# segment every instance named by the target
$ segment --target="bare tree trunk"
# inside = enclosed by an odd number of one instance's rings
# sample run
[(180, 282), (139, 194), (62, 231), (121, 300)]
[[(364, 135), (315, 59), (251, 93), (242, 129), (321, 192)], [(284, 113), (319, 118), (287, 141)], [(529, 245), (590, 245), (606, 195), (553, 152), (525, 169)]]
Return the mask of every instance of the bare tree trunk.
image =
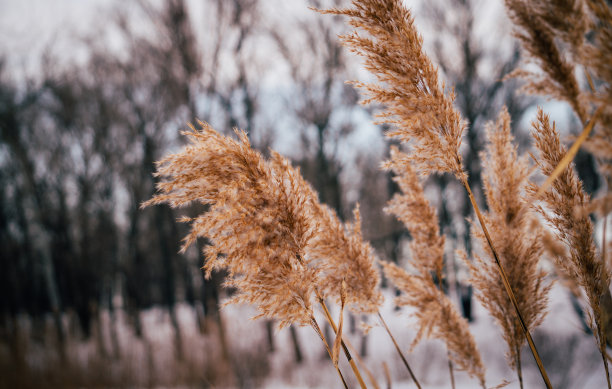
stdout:
[(53, 263), (49, 257), (49, 251), (42, 250), (41, 255), (43, 269), (44, 273), (45, 285), (51, 307), (53, 319), (55, 325), (58, 344), (58, 353), (62, 362), (66, 362), (66, 350), (65, 343), (66, 339), (64, 327), (63, 326), (59, 301), (59, 295), (57, 286), (54, 275)]
[(109, 308), (109, 318), (108, 329), (110, 338), (110, 342), (112, 350), (112, 355), (114, 359), (119, 359), (121, 356), (121, 349), (117, 331), (118, 322), (118, 318), (116, 314), (116, 308), (113, 301), (113, 294), (112, 290), (109, 294), (109, 301), (110, 299)]
[[(19, 128), (16, 117), (11, 116), (6, 126), (12, 130), (0, 132), (4, 136), (2, 140), (7, 143), (22, 166), (28, 191), (32, 195), (36, 205), (35, 216), (37, 221), (42, 228), (47, 228), (51, 225), (43, 200), (42, 193), (42, 189), (35, 179), (34, 168), (34, 164), (28, 155), (27, 150), (19, 136), (17, 129)], [(46, 290), (50, 305), (60, 347), (59, 352), (61, 360), (65, 361), (66, 357), (65, 350), (65, 335), (62, 323), (59, 290), (57, 286), (54, 268), (51, 255), (51, 245), (50, 238), (44, 233), (36, 239), (40, 245), (37, 255), (41, 263)], [(25, 233), (28, 241), (33, 242), (30, 232), (26, 230)]]
[(368, 346), (367, 348), (368, 342), (368, 334), (363, 334), (361, 337), (360, 357), (366, 357), (368, 353)]
[(303, 360), (303, 356), (299, 342), (297, 334), (297, 332), (294, 326), (289, 326), (289, 330), (293, 347), (295, 359), (296, 363), (300, 364)]
[(267, 338), (268, 347), (268, 351), (272, 353), (273, 352), (275, 351), (274, 334), (274, 322), (271, 320), (266, 320), (265, 323)]
[(95, 338), (97, 347), (101, 355), (104, 359), (108, 359), (110, 354), (106, 344), (106, 339), (104, 333), (104, 322), (101, 309), (100, 310), (96, 304), (93, 308), (93, 321), (92, 325), (93, 329), (93, 334)]

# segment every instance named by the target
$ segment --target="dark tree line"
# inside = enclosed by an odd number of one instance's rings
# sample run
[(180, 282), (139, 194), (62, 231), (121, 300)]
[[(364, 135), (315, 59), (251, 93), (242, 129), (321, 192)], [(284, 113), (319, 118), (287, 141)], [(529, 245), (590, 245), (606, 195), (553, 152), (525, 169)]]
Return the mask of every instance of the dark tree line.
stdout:
[[(63, 61), (51, 54), (42, 59), (44, 72), (25, 81), (16, 81), (8, 66), (0, 65), (0, 268), (2, 326), (9, 342), (17, 315), (26, 314), (42, 326), (47, 317), (53, 317), (60, 346), (68, 336), (61, 316), (73, 312), (81, 335), (88, 339), (102, 309), (108, 310), (113, 318), (117, 309), (125, 309), (136, 335), (143, 336), (142, 310), (155, 306), (165, 306), (175, 330), (177, 356), (182, 356), (181, 332), (175, 310), (178, 300), (192, 305), (203, 332), (213, 320), (222, 328), (218, 311), (223, 274), (213, 274), (212, 279), (204, 279), (200, 269), (203, 260), (194, 249), (185, 255), (178, 254), (185, 228), (175, 220), (182, 215), (168, 207), (139, 208), (155, 192), (154, 162), (183, 143), (178, 131), (196, 117), (209, 121), (222, 131), (237, 127), (247, 129), (255, 145), (265, 151), (272, 144), (277, 118), (294, 122), (296, 132), (316, 131), (316, 142), (297, 158), (327, 202), (343, 213), (337, 144), (341, 133), (351, 132), (349, 119), (330, 121), (337, 107), (356, 109), (355, 93), (343, 84), (347, 77), (346, 59), (336, 38), (338, 27), (333, 22), (308, 13), (308, 20), (317, 20), (314, 26), (304, 20), (298, 33), (306, 34), (312, 45), (306, 50), (296, 48), (289, 35), (276, 34), (286, 26), (270, 26), (263, 18), (258, 0), (208, 1), (203, 9), (206, 26), (198, 26), (183, 0), (166, 0), (157, 8), (143, 1), (134, 9), (118, 9), (109, 26), (121, 35), (122, 47), (116, 50), (92, 36), (82, 38), (90, 49), (88, 61), (79, 64)], [(285, 98), (283, 113), (267, 112), (262, 99), (261, 71), (267, 64), (264, 56), (253, 49), (266, 40), (277, 54), (276, 61), (287, 63), (289, 86), (279, 91)], [(313, 60), (306, 73), (295, 58), (299, 51)]]

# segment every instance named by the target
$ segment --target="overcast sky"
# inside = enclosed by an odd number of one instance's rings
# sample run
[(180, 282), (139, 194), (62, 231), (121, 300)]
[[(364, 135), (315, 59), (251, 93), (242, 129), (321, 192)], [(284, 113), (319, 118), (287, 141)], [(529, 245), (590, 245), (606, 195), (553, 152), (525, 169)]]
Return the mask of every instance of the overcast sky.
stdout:
[(56, 48), (68, 57), (72, 57), (76, 53), (71, 51), (74, 42), (73, 37), (80, 36), (87, 32), (91, 31), (91, 27), (96, 24), (96, 18), (104, 18), (117, 0), (0, 0), (0, 53), (8, 53), (9, 66), (21, 68), (25, 66), (28, 72), (35, 71), (37, 59), (51, 43), (57, 44)]

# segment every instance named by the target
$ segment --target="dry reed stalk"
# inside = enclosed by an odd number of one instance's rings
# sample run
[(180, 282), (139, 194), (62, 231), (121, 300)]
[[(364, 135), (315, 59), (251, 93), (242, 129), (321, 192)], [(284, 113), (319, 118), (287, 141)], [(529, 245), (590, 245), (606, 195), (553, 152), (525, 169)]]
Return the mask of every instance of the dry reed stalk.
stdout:
[(340, 339), (340, 343), (342, 347), (346, 357), (359, 383), (361, 388), (366, 388), (365, 382), (364, 382), (352, 356), (347, 347), (336, 324), (331, 315), (321, 295), (318, 295), (318, 299), (320, 304), (324, 311), (326, 318), (331, 326), (338, 339)]
[[(405, 224), (412, 238), (410, 245), (412, 260), (410, 264), (416, 271), (418, 275), (424, 278), (431, 278), (431, 273), (435, 274), (438, 283), (437, 287), (442, 290), (442, 284), (444, 260), (444, 236), (440, 235), (436, 211), (429, 203), (425, 196), (423, 188), (406, 155), (402, 153), (396, 148), (391, 148), (391, 160), (386, 163), (385, 167), (391, 170), (397, 175), (393, 179), (399, 186), (402, 194), (396, 194), (388, 203), (385, 212), (394, 215)], [(454, 387), (454, 379), (452, 357), (447, 346), (447, 351), (449, 358), (449, 373), (452, 387)], [(430, 286), (436, 287), (433, 278)], [(410, 294), (412, 292), (404, 289), (404, 293)], [(415, 299), (414, 301), (422, 303)]]
[[(315, 331), (324, 344), (327, 351), (331, 359), (333, 360), (333, 353), (331, 349), (330, 350), (329, 345), (324, 336), (316, 320), (313, 315), (311, 318), (312, 327)], [(348, 389), (348, 386), (341, 372), (337, 363), (334, 363), (335, 368), (345, 388), (346, 389)]]
[[(537, 194), (539, 198), (553, 182), (569, 178), (568, 166), (581, 144), (596, 157), (601, 174), (605, 177), (609, 188), (612, 181), (612, 81), (612, 10), (604, 0), (579, 0), (527, 2), (523, 0), (506, 0), (512, 20), (524, 30), (518, 33), (530, 59), (534, 60), (544, 72), (544, 77), (520, 70), (514, 73), (526, 77), (531, 92), (547, 95), (567, 101), (572, 107), (585, 128), (570, 150), (548, 171), (548, 178)], [(608, 386), (611, 387), (607, 361), (604, 356), (606, 331), (604, 329), (607, 319), (600, 317), (607, 312), (601, 312), (601, 296), (590, 296), (587, 290), (587, 300), (593, 311), (598, 343), (604, 364)], [(576, 64), (582, 65), (591, 91), (580, 91), (574, 73)], [(596, 284), (600, 282), (602, 270), (598, 267), (588, 269), (594, 279), (591, 283)], [(561, 57), (561, 43), (565, 44), (572, 55), (571, 59)], [(590, 105), (598, 107), (587, 125), (586, 120)], [(576, 283), (591, 289), (601, 289), (601, 287), (588, 286), (584, 278)], [(569, 277), (585, 278), (586, 274), (569, 273)], [(595, 86), (591, 74), (598, 80), (599, 90)], [(566, 181), (567, 189), (575, 184)], [(602, 255), (602, 263), (605, 271), (605, 256)], [(558, 194), (562, 197), (572, 193), (568, 192)], [(605, 298), (609, 298), (609, 290), (605, 290)], [(594, 125), (599, 118), (601, 125)], [(572, 254), (573, 261), (578, 259)], [(582, 259), (588, 263), (592, 260)], [(592, 129), (593, 135), (588, 137)]]
[(450, 353), (447, 349), (447, 356), (449, 369), (449, 373), (451, 381), (451, 389), (455, 389), (455, 381), (453, 364), (450, 355)]
[(332, 351), (334, 364), (338, 364), (338, 357), (341, 343), (343, 343), (343, 339), (342, 335), (343, 331), (344, 313), (344, 309), (346, 300), (346, 284), (344, 280), (342, 281), (341, 296), (341, 306), (340, 310), (338, 327), (334, 329), (336, 336), (333, 346)]
[[(487, 140), (486, 151), (481, 154), (481, 159), (489, 162), (484, 167), (484, 190), (489, 211), (482, 216), (490, 227), (491, 237), (497, 249), (526, 325), (530, 331), (540, 324), (545, 316), (551, 284), (546, 284), (544, 271), (537, 269), (543, 250), (539, 231), (533, 229), (533, 217), (530, 213), (529, 205), (522, 197), (531, 171), (526, 157), (519, 158), (511, 134), (510, 117), (505, 107), (500, 114), (496, 123), (490, 123), (487, 127)], [(510, 365), (517, 373), (521, 389), (523, 385), (521, 366), (520, 349), (525, 340), (520, 323), (513, 314), (514, 307), (500, 281), (497, 267), (492, 260), (493, 255), (481, 230), (473, 229), (473, 235), (485, 250), (486, 260), (477, 256), (475, 261), (465, 261), (470, 270), (471, 282), (476, 287), (476, 296), (482, 303), (503, 330), (503, 336), (508, 346), (507, 358)]]
[(598, 118), (603, 110), (603, 105), (596, 110), (596, 111), (586, 125), (581, 133), (576, 139), (574, 143), (560, 161), (559, 163), (547, 178), (545, 182), (540, 187), (536, 195), (536, 199), (543, 194), (557, 177), (561, 174), (561, 172), (567, 168), (577, 154), (580, 147), (588, 138)]
[(410, 375), (413, 380), (419, 389), (421, 389), (420, 384), (409, 365), (395, 338), (384, 320), (379, 311), (378, 313), (378, 317), (381, 323), (385, 329), (392, 341), (395, 347)]
[(383, 369), (387, 383), (387, 389), (392, 389), (392, 383), (390, 374), (389, 369), (386, 362), (382, 361)]
[(378, 384), (371, 371), (367, 367), (365, 363), (361, 358), (359, 354), (356, 350), (352, 345), (348, 339), (343, 339), (347, 347), (351, 353), (351, 355), (354, 355), (360, 368), (364, 371), (368, 378), (374, 389), (380, 389)]
[(185, 133), (191, 143), (180, 152), (166, 157), (159, 162), (156, 175), (165, 179), (157, 184), (159, 193), (143, 205), (167, 203), (174, 207), (180, 207), (196, 201), (209, 206), (209, 210), (194, 218), (182, 218), (183, 222), (191, 222), (191, 230), (184, 240), (183, 251), (199, 237), (208, 237), (213, 244), (204, 248), (206, 276), (214, 269), (225, 269), (230, 273), (224, 285), (237, 288), (237, 293), (227, 303), (249, 303), (257, 306), (261, 316), (278, 319), (280, 327), (292, 324), (309, 325), (312, 314), (311, 300), (319, 271), (307, 261), (297, 261), (295, 257), (303, 254), (316, 231), (316, 224), (309, 210), (316, 196), (313, 190), (284, 158), (274, 152), (268, 161), (251, 148), (246, 133), (237, 131), (238, 140), (223, 136), (206, 124), (200, 122), (202, 129)]
[[(585, 293), (589, 307), (589, 324), (592, 329), (601, 353), (609, 386), (610, 385), (607, 361), (605, 357), (606, 341), (605, 325), (601, 308), (601, 299), (609, 292), (610, 274), (606, 267), (605, 261), (597, 258), (593, 235), (593, 225), (587, 213), (575, 211), (588, 207), (589, 197), (583, 190), (582, 185), (572, 166), (562, 172), (558, 179), (553, 182), (550, 188), (541, 198), (545, 206), (539, 205), (535, 206), (546, 222), (556, 230), (557, 238), (566, 244), (569, 250), (568, 260), (563, 261), (557, 260), (556, 265), (566, 276), (575, 280)], [(533, 135), (539, 155), (536, 161), (541, 171), (545, 176), (550, 175), (566, 153), (565, 149), (560, 143), (559, 134), (543, 111), (539, 109), (537, 119), (533, 123)], [(533, 185), (529, 188), (534, 195), (537, 191), (537, 186)]]
[(401, 0), (366, 0), (352, 2), (353, 8), (324, 10), (320, 12), (349, 16), (349, 25), (368, 33), (364, 36), (355, 31), (340, 37), (345, 45), (352, 51), (365, 58), (365, 67), (378, 78), (379, 83), (366, 83), (354, 82), (354, 84), (364, 90), (367, 96), (364, 104), (374, 101), (384, 104), (386, 108), (384, 112), (377, 115), (383, 123), (391, 123), (395, 128), (387, 135), (399, 139), (411, 148), (410, 158), (418, 170), (424, 173), (445, 172), (451, 173), (460, 178), (465, 176), (459, 151), (462, 135), (467, 125), (453, 104), (454, 97), (452, 93), (447, 96), (440, 84), (437, 71), (422, 48), (422, 40), (414, 26), (413, 18), (409, 10), (405, 8)]
[(568, 102), (583, 123), (586, 121), (588, 109), (586, 102), (586, 98), (580, 89), (575, 73), (575, 62), (563, 55), (563, 49), (560, 45), (559, 39), (569, 46), (575, 60), (579, 59), (585, 33), (588, 27), (588, 20), (582, 5), (582, 1), (544, 1), (504, 0), (510, 18), (516, 27), (515, 35), (519, 40), (527, 58), (538, 65), (542, 73), (522, 69), (518, 69), (512, 72), (508, 77), (519, 77), (527, 80), (527, 84), (522, 88), (529, 93), (547, 95)]
[[(310, 243), (306, 252), (312, 262), (320, 269), (319, 280), (315, 293), (328, 321), (338, 336), (338, 330), (325, 304), (325, 298), (330, 298), (340, 302), (342, 306), (346, 305), (353, 311), (357, 313), (370, 313), (377, 310), (384, 299), (379, 289), (380, 276), (375, 264), (376, 259), (371, 245), (363, 240), (361, 229), (361, 220), (358, 204), (354, 211), (354, 219), (352, 223), (343, 224), (332, 209), (322, 204), (314, 203), (313, 211), (317, 224), (317, 231)], [(347, 359), (361, 387), (366, 388), (358, 368), (341, 336), (339, 336), (340, 343)]]
[[(541, 195), (562, 170), (568, 166), (581, 145), (596, 157), (600, 172), (608, 182), (608, 189), (612, 180), (612, 87), (612, 71), (610, 65), (612, 61), (612, 11), (607, 3), (602, 0), (527, 1), (523, 0), (505, 0), (511, 18), (517, 28), (515, 32), (521, 42), (528, 61), (533, 62), (539, 66), (541, 72), (528, 71), (521, 69), (514, 71), (510, 76), (518, 76), (527, 79), (526, 90), (530, 92), (556, 98), (568, 102), (582, 123), (584, 129), (579, 137), (542, 186), (538, 194)], [(589, 90), (580, 90), (575, 72), (581, 66), (589, 87)], [(588, 113), (594, 107), (598, 107), (592, 115), (587, 124)], [(562, 52), (569, 52), (571, 56), (563, 56)], [(591, 75), (597, 80), (597, 86)]]
[(369, 36), (364, 36), (355, 31), (341, 37), (345, 45), (365, 59), (365, 67), (378, 78), (379, 83), (354, 83), (366, 92), (368, 97), (363, 103), (375, 101), (385, 105), (385, 111), (378, 115), (382, 122), (389, 123), (396, 127), (387, 135), (400, 139), (410, 150), (410, 160), (421, 174), (440, 173), (453, 173), (465, 187), (495, 258), (506, 291), (512, 302), (544, 381), (550, 389), (550, 382), (521, 314), (508, 281), (469, 186), (459, 150), (463, 133), (467, 125), (453, 104), (454, 97), (452, 93), (447, 96), (439, 81), (437, 71), (422, 48), (422, 40), (414, 26), (412, 15), (401, 0), (354, 0), (350, 9), (327, 9), (324, 13), (349, 16), (351, 26), (366, 32)]
[(497, 252), (494, 247), (483, 217), (476, 202), (470, 187), (466, 180), (464, 180), (463, 184), (467, 191), (469, 197), (477, 216), (485, 238), (488, 245), (494, 258), (497, 269), (501, 277), (504, 288), (513, 306), (521, 327), (525, 335), (531, 351), (538, 366), (541, 375), (548, 389), (552, 389), (552, 386), (530, 333), (523, 317), (520, 311), (520, 308), (513, 292), (506, 273), (502, 265)]
[[(317, 232), (309, 243), (306, 253), (314, 265), (320, 270), (318, 284), (315, 290), (315, 294), (325, 314), (335, 333), (338, 334), (338, 330), (324, 302), (325, 298), (330, 298), (338, 301), (342, 306), (347, 305), (349, 309), (357, 313), (370, 313), (377, 310), (384, 299), (379, 289), (380, 276), (375, 263), (376, 259), (373, 249), (370, 244), (362, 239), (359, 205), (354, 209), (354, 219), (352, 223), (343, 224), (332, 209), (320, 203), (313, 203), (312, 211), (317, 223)], [(337, 337), (342, 347), (346, 357), (361, 386), (366, 387), (359, 370), (341, 336)]]

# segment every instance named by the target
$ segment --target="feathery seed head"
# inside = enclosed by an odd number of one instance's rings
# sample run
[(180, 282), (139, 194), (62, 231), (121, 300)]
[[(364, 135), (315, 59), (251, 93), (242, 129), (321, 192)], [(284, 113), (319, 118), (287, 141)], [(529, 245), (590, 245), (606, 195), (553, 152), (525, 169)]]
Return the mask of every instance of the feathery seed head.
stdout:
[(207, 211), (191, 220), (191, 230), (184, 242), (184, 249), (200, 237), (207, 237), (213, 243), (205, 249), (205, 269), (208, 276), (213, 269), (227, 269), (229, 276), (226, 285), (237, 288), (237, 293), (229, 302), (252, 303), (260, 309), (260, 315), (278, 319), (281, 327), (292, 323), (308, 325), (312, 314), (311, 300), (319, 271), (308, 262), (305, 250), (316, 231), (311, 208), (317, 197), (313, 190), (287, 160), (274, 152), (270, 160), (266, 160), (250, 146), (246, 133), (236, 130), (237, 140), (221, 135), (204, 123), (200, 123), (202, 131), (194, 130), (185, 134), (190, 138), (190, 145), (180, 152), (165, 158), (158, 164), (157, 175), (166, 179), (158, 184), (158, 193), (144, 205), (167, 203), (174, 207), (182, 206), (195, 201), (210, 205)]
[[(600, 348), (605, 351), (604, 332), (602, 325), (602, 312), (600, 306), (600, 299), (608, 290), (610, 279), (610, 275), (604, 262), (597, 257), (593, 236), (593, 225), (588, 215), (583, 212), (576, 212), (588, 206), (590, 197), (583, 191), (582, 184), (577, 175), (573, 164), (564, 170), (545, 193), (541, 204), (534, 207), (556, 232), (557, 238), (567, 245), (569, 252), (568, 260), (556, 262), (558, 268), (563, 271), (565, 276), (573, 279), (584, 291), (591, 309), (589, 313)], [(539, 153), (537, 163), (542, 173), (546, 176), (550, 175), (566, 153), (566, 148), (562, 146), (555, 126), (550, 124), (549, 117), (539, 108), (536, 120), (532, 123), (534, 141)], [(530, 194), (536, 194), (537, 186), (533, 183), (529, 188)]]
[[(538, 263), (543, 251), (539, 230), (534, 230), (533, 216), (529, 214), (529, 207), (523, 197), (530, 170), (525, 157), (518, 157), (511, 133), (510, 117), (505, 107), (500, 113), (497, 122), (487, 125), (487, 140), (486, 151), (481, 154), (481, 160), (489, 162), (483, 167), (484, 187), (489, 211), (483, 215), (516, 299), (526, 325), (530, 331), (542, 322), (545, 315), (549, 292), (551, 285), (545, 282), (545, 273), (538, 268)], [(470, 271), (471, 281), (477, 290), (476, 295), (502, 328), (504, 337), (508, 346), (507, 360), (513, 368), (517, 369), (520, 349), (525, 341), (521, 325), (514, 313), (514, 308), (504, 288), (492, 253), (482, 230), (473, 227), (472, 233), (484, 249), (487, 259), (475, 255), (475, 261), (466, 261)]]
[(377, 77), (378, 83), (354, 83), (365, 91), (368, 97), (363, 103), (377, 102), (385, 105), (385, 110), (378, 116), (381, 122), (392, 124), (394, 128), (386, 135), (396, 138), (409, 145), (411, 149), (410, 157), (420, 170), (426, 173), (437, 172), (450, 172), (461, 178), (465, 176), (459, 152), (462, 136), (467, 124), (453, 105), (454, 94), (444, 95), (444, 85), (440, 83), (436, 69), (422, 48), (422, 39), (415, 28), (413, 18), (409, 10), (403, 5), (401, 0), (365, 0), (352, 2), (353, 8), (327, 10), (322, 12), (349, 16), (351, 25), (367, 34), (363, 35), (356, 31), (341, 37), (344, 43), (350, 50), (365, 58), (365, 67)]
[(376, 264), (376, 257), (373, 249), (370, 244), (363, 240), (361, 233), (361, 221), (358, 205), (354, 212), (355, 219), (353, 223), (343, 224), (338, 218), (334, 211), (322, 204), (317, 204), (314, 209), (318, 231), (309, 244), (308, 253), (310, 260), (316, 262), (322, 271), (320, 285), (320, 291), (324, 296), (333, 298), (340, 303), (342, 281), (346, 283), (346, 302), (348, 307), (355, 312), (375, 313), (383, 302), (383, 297), (379, 289), (380, 277)]

